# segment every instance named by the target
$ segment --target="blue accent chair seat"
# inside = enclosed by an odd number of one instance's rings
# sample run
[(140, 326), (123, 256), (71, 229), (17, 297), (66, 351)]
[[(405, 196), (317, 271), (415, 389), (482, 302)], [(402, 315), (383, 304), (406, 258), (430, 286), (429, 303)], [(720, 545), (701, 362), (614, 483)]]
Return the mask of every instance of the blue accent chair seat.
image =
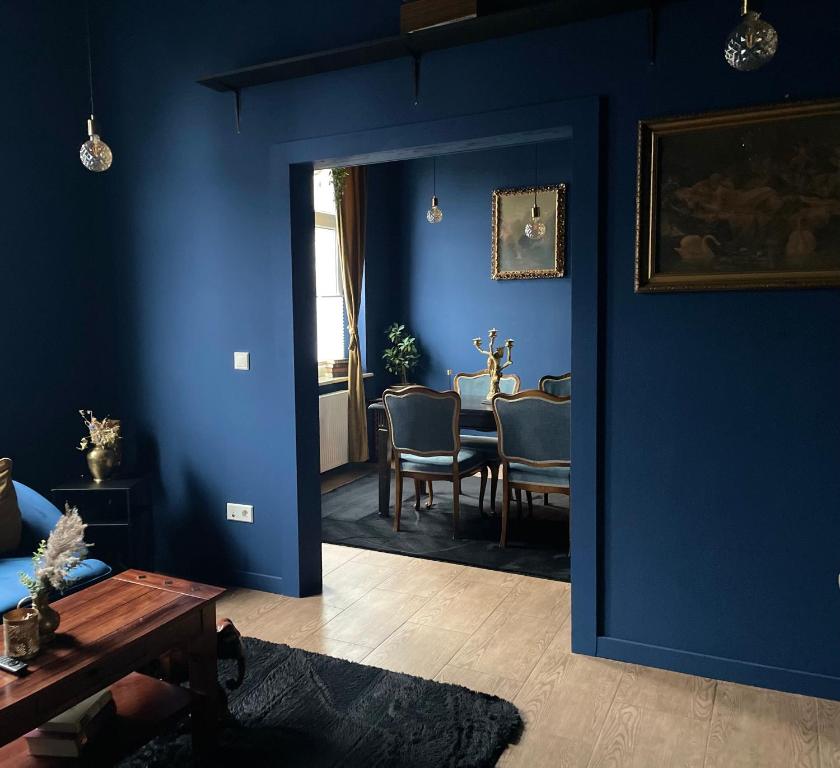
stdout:
[[(22, 529), (21, 544), (18, 551), (4, 557), (0, 557), (0, 614), (16, 607), (19, 601), (28, 594), (19, 579), (19, 572), (32, 573), (32, 554), (42, 539), (46, 539), (61, 516), (61, 512), (45, 498), (30, 488), (14, 480), (14, 484), (22, 519)], [(89, 558), (73, 570), (70, 575), (75, 580), (67, 593), (86, 587), (110, 575), (112, 569), (100, 560)]]

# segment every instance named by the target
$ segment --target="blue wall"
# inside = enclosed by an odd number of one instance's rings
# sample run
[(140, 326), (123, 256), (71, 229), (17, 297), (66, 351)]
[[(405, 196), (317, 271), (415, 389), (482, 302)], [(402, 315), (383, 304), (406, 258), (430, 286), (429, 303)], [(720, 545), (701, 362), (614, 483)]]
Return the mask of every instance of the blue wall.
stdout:
[(87, 67), (84, 40), (84, 18), (72, 4), (55, 2), (3, 3), (0, 21), (0, 65), (7, 74), (0, 134), (3, 159), (3, 180), (0, 190), (0, 324), (4, 341), (0, 374), (0, 455), (13, 457), (15, 477), (47, 494), (52, 486), (86, 472), (83, 456), (74, 449), (85, 430), (77, 411), (89, 407), (101, 416), (120, 410), (120, 349), (113, 319), (125, 284), (114, 279), (114, 263), (121, 255), (107, 247), (111, 209), (105, 199), (108, 179), (86, 171), (79, 162), (78, 148), (85, 139), (88, 110)]
[[(490, 209), (493, 188), (531, 186), (534, 179), (534, 147), (518, 146), (440, 157), (437, 162), (437, 192), (445, 217), (439, 225), (430, 226), (425, 219), (432, 188), (432, 164), (430, 159), (402, 162), (400, 205), (403, 223), (400, 256), (403, 262), (403, 300), (407, 313), (402, 316), (419, 339), (424, 356), (417, 380), (439, 389), (448, 387), (447, 369), (469, 372), (484, 368), (485, 359), (472, 348), (471, 339), (480, 335), (485, 347), (488, 328), (497, 327), (501, 344), (506, 337), (516, 341), (510, 372), (520, 375), (523, 388), (535, 388), (542, 374), (567, 372), (571, 366), (571, 279), (496, 281), (490, 280)], [(539, 184), (569, 182), (571, 141), (542, 144), (539, 153)]]
[[(647, 63), (647, 15), (636, 13), (437, 53), (424, 59), (422, 103), (411, 106), (410, 62), (393, 62), (246, 91), (241, 136), (232, 134), (232, 98), (198, 88), (193, 80), (205, 73), (391, 33), (397, 28), (397, 2), (307, 4), (290, 9), (268, 0), (136, 4), (123, 0), (100, 4), (97, 15), (108, 31), (100, 112), (118, 161), (106, 178), (109, 239), (100, 249), (119, 265), (119, 344), (130, 351), (121, 389), (130, 405), (122, 412), (147, 436), (145, 457), (160, 470), (162, 496), (156, 513), (163, 566), (183, 572), (230, 573), (239, 581), (294, 593), (303, 589), (289, 565), (298, 550), (301, 515), (296, 461), (309, 438), (294, 431), (293, 324), (288, 250), (274, 236), (288, 227), (289, 198), (272, 193), (269, 147), (278, 142), (485, 112), (530, 103), (601, 95), (606, 112), (601, 223), (606, 278), (603, 287), (603, 510), (599, 525), (598, 653), (840, 697), (840, 594), (837, 590), (840, 466), (840, 339), (836, 332), (840, 295), (837, 290), (723, 293), (661, 296), (632, 293), (636, 123), (640, 118), (838, 94), (838, 8), (827, 0), (765, 0), (763, 9), (782, 34), (779, 55), (767, 69), (746, 76), (729, 70), (721, 55), (723, 39), (738, 15), (731, 0), (689, 0), (665, 7), (660, 17), (657, 64)], [(63, 279), (70, 272), (55, 256), (58, 237), (48, 237), (38, 255), (45, 268), (19, 275), (31, 287), (56, 263)], [(251, 527), (224, 524), (224, 501), (254, 502), (257, 522)], [(81, 206), (62, 197), (39, 209), (71, 225)], [(253, 369), (247, 376), (232, 371), (231, 352), (242, 348), (252, 351)], [(33, 17), (30, 36), (51, 38)], [(37, 405), (19, 390), (16, 405)], [(599, 258), (597, 253), (574, 253), (570, 260)], [(29, 168), (18, 165), (16, 177), (26, 180)], [(93, 328), (87, 314), (74, 327)]]

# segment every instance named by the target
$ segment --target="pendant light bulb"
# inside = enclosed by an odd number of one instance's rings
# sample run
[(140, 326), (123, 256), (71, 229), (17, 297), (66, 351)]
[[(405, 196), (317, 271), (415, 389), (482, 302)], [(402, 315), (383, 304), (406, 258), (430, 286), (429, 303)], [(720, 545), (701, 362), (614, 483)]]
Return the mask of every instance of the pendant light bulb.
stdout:
[(87, 122), (88, 140), (83, 143), (80, 149), (80, 159), (84, 167), (88, 170), (94, 172), (103, 172), (109, 169), (112, 165), (113, 157), (111, 149), (100, 137), (97, 132), (97, 128), (94, 116), (92, 114)]
[(752, 71), (761, 67), (773, 58), (778, 48), (778, 33), (772, 25), (761, 19), (759, 12), (749, 11), (748, 0), (743, 0), (742, 7), (742, 20), (732, 31), (727, 40), (724, 53), (726, 61), (730, 66), (739, 71)]
[(545, 236), (546, 230), (546, 225), (542, 222), (540, 209), (538, 205), (533, 205), (531, 213), (531, 218), (525, 227), (525, 234), (529, 239), (537, 241), (541, 240)]
[(432, 196), (431, 201), (431, 206), (426, 214), (427, 221), (431, 224), (436, 224), (441, 222), (444, 214), (438, 203), (438, 199), (436, 196)]

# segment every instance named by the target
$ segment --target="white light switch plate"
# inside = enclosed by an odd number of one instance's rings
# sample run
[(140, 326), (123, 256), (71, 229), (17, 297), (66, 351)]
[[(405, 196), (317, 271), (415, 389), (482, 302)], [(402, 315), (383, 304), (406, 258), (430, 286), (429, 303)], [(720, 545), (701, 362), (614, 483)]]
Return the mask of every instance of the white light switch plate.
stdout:
[(244, 352), (238, 351), (234, 353), (234, 370), (250, 370), (250, 356), (249, 352)]
[(231, 521), (249, 523), (253, 523), (253, 507), (254, 506), (234, 503), (227, 503), (227, 520)]

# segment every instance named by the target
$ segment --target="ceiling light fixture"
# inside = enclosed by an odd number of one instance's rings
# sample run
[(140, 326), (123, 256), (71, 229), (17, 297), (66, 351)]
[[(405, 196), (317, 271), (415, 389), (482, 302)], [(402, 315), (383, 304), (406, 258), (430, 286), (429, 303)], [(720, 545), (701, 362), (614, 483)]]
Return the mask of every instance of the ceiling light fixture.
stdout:
[(436, 195), (436, 158), (433, 157), (433, 195), (431, 199), (431, 206), (426, 215), (427, 221), (431, 224), (436, 224), (441, 222), (444, 214), (438, 203), (438, 199)]
[(87, 122), (87, 131), (89, 138), (82, 145), (79, 152), (81, 162), (86, 169), (93, 172), (102, 172), (107, 170), (112, 166), (113, 157), (111, 149), (99, 136), (94, 114), (93, 82), (89, 4), (87, 1), (85, 8), (88, 64), (90, 103), (90, 116)]
[(541, 220), (541, 212), (537, 200), (538, 178), (538, 145), (534, 144), (534, 204), (531, 211), (531, 218), (527, 223), (524, 230), (526, 237), (532, 240), (539, 241), (545, 236), (546, 230), (546, 226)]
[(760, 68), (774, 57), (778, 46), (778, 33), (772, 25), (761, 19), (759, 12), (749, 11), (748, 0), (742, 0), (742, 20), (732, 31), (727, 40), (724, 53), (727, 63), (735, 69), (741, 71), (751, 71)]

